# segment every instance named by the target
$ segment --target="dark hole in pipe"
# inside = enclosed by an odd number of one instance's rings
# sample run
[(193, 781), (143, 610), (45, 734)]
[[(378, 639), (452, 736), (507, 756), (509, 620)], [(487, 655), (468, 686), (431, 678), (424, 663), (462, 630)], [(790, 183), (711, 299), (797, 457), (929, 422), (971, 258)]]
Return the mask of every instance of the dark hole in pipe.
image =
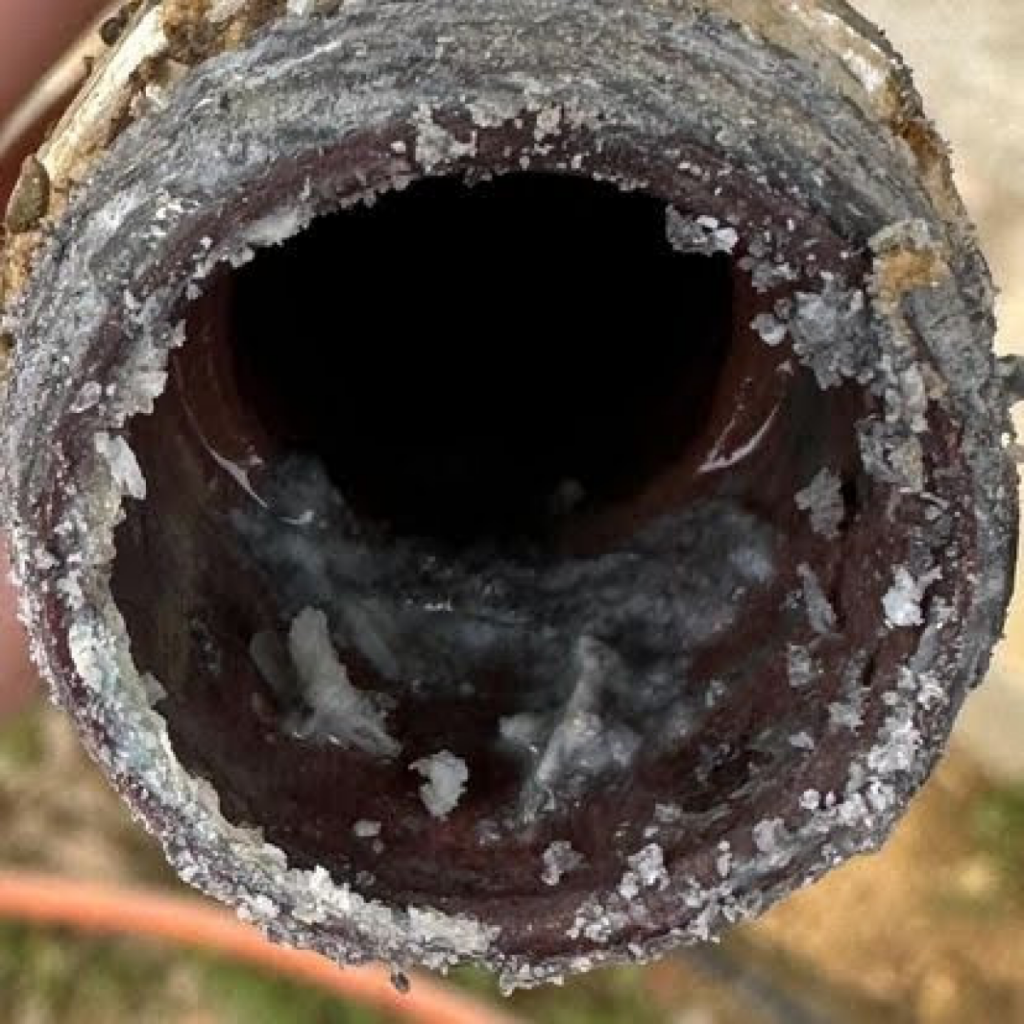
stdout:
[(675, 253), (665, 239), (665, 203), (580, 177), (521, 173), (470, 186), (456, 179), (428, 179), (320, 221), (283, 247), (265, 250), (236, 276), (232, 313), (240, 380), (265, 422), (287, 446), (317, 454), (353, 510), (394, 531), (461, 545), (478, 540), (539, 535), (560, 502), (584, 496), (588, 508), (622, 501), (676, 457), (702, 425), (732, 333), (731, 260)]
[[(709, 809), (748, 781), (749, 679), (780, 671), (793, 617), (785, 609), (784, 544), (795, 488), (831, 459), (835, 435), (821, 405), (806, 406), (815, 431), (789, 430), (787, 415), (822, 393), (779, 366), (785, 359), (748, 328), (758, 298), (735, 260), (677, 253), (665, 239), (666, 201), (578, 177), (518, 173), (470, 186), (457, 179), (427, 180), (326, 218), (237, 271), (221, 266), (188, 312), (188, 342), (173, 355), (169, 389), (131, 430), (150, 496), (126, 509), (112, 584), (140, 670), (152, 672), (168, 695), (159, 705), (182, 763), (214, 784), (229, 820), (258, 825), (298, 863), (372, 872), (374, 891), (405, 901), (433, 892), (545, 892), (539, 857), (551, 841), (570, 841), (587, 859), (573, 885), (610, 884), (623, 873), (622, 850), (639, 850), (654, 801)], [(315, 610), (353, 687), (380, 704), (393, 751), (356, 744), (298, 668), (290, 646), (296, 624)], [(467, 767), (468, 787), (447, 818), (426, 807), (413, 764), (447, 751)], [(725, 714), (706, 700), (712, 676), (742, 703), (746, 712)], [(382, 822), (383, 859), (352, 828), (360, 819)], [(509, 845), (498, 862), (481, 855), (479, 826)], [(610, 847), (606, 837), (624, 824), (636, 832)], [(703, 773), (708, 748), (722, 764)], [(781, 731), (780, 762), (794, 756)]]

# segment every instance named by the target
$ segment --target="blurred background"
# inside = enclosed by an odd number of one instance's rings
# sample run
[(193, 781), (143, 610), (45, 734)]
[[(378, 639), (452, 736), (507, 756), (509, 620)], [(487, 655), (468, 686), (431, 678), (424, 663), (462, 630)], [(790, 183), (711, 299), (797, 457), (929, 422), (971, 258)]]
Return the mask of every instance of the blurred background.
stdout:
[[(988, 681), (971, 699), (945, 760), (882, 853), (855, 861), (714, 946), (687, 951), (648, 968), (610, 970), (557, 988), (501, 1000), (487, 976), (459, 971), (451, 981), (527, 1021), (555, 1024), (803, 1024), (885, 1022), (916, 1024), (1011, 1024), (1024, 1021), (1024, 619), (1018, 602)], [(1017, 0), (861, 0), (855, 5), (883, 27), (914, 68), (929, 111), (953, 145), (959, 182), (1000, 285), (1000, 350), (1024, 353), (1024, 4)], [(365, 1024), (392, 1019), (215, 957), (138, 939), (102, 939), (0, 920), (0, 1024), (221, 1024)], [(15, 868), (180, 891), (153, 844), (135, 826), (83, 754), (63, 718), (37, 702), (15, 717), (0, 721), (0, 870)], [(26, 39), (34, 30), (31, 11), (61, 6), (62, 0), (0, 0), (0, 7), (24, 7)], [(0, 62), (0, 108), (29, 84)], [(68, 1), (62, 45), (69, 41), (86, 3)], [(20, 31), (0, 9), (0, 32)]]

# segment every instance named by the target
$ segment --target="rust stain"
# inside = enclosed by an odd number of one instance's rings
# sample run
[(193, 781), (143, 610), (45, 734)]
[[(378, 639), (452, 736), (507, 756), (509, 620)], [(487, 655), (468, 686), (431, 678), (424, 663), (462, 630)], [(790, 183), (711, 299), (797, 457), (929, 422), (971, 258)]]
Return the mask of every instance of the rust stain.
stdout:
[(34, 154), (27, 157), (22, 166), (22, 171), (9, 200), (5, 216), (5, 226), (10, 234), (22, 234), (36, 228), (48, 212), (51, 195), (50, 177), (44, 164)]

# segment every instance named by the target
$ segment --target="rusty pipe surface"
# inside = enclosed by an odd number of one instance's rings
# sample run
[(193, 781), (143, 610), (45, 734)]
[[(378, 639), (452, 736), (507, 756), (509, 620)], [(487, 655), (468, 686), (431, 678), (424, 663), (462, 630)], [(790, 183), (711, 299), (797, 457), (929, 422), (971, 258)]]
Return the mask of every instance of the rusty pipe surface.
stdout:
[(184, 3), (129, 4), (124, 33), (25, 172), (9, 206), (3, 277), (11, 355), (4, 406), (4, 502), (36, 658), (91, 752), (188, 882), (233, 905), (275, 939), (349, 963), (488, 964), (512, 988), (706, 939), (883, 840), (941, 752), (962, 699), (982, 675), (1005, 614), (1017, 540), (1005, 383), (992, 357), (992, 283), (951, 180), (945, 147), (924, 115), (906, 69), (880, 33), (840, 2), (517, 2)]

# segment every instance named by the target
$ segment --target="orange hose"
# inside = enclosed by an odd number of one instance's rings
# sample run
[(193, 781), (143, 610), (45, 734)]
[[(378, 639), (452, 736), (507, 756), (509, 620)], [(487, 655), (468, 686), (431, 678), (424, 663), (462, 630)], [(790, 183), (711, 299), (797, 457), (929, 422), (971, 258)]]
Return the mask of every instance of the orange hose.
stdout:
[(0, 871), (0, 919), (64, 926), (93, 934), (145, 936), (219, 954), (253, 965), (418, 1024), (522, 1024), (522, 1020), (499, 1011), (419, 975), (413, 977), (411, 990), (405, 995), (395, 989), (386, 970), (380, 967), (352, 967), (343, 969), (318, 954), (272, 945), (256, 930), (217, 906), (188, 898), (18, 872)]

